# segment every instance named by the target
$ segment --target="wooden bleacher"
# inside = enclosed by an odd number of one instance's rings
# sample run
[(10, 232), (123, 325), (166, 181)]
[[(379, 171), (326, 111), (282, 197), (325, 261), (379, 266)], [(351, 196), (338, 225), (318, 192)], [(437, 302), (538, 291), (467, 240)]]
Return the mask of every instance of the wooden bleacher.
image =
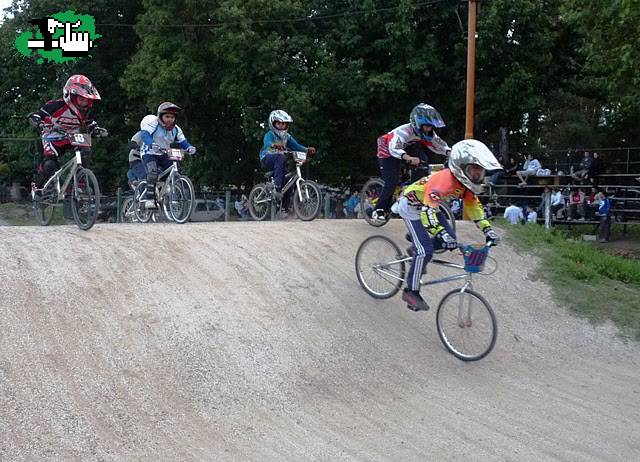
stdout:
[[(612, 202), (612, 223), (623, 224), (626, 232), (626, 224), (640, 224), (640, 183), (636, 179), (640, 174), (624, 173), (606, 173), (593, 178), (593, 182), (589, 181), (576, 181), (569, 175), (529, 176), (525, 186), (518, 186), (519, 180), (515, 175), (503, 178), (501, 184), (488, 187), (487, 193), (479, 196), (484, 204), (488, 204), (494, 216), (500, 216), (511, 201), (520, 206), (530, 205), (537, 209), (542, 201), (542, 194), (545, 187), (558, 188), (562, 190), (567, 188), (576, 189), (583, 189), (586, 195), (590, 194), (591, 187), (607, 190)], [(564, 215), (560, 212), (560, 218), (556, 217), (552, 222), (557, 224), (576, 225), (598, 225), (600, 221), (592, 220), (567, 220), (566, 207), (559, 211), (565, 211)], [(539, 215), (538, 222), (544, 222), (544, 216)]]

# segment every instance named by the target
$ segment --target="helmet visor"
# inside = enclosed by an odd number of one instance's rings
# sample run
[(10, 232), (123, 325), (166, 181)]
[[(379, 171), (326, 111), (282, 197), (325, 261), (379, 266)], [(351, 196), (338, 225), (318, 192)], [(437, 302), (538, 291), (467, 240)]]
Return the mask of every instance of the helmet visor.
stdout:
[(467, 177), (471, 181), (476, 184), (480, 184), (483, 182), (486, 172), (486, 171), (482, 166), (475, 164), (469, 164), (464, 167), (464, 172)]

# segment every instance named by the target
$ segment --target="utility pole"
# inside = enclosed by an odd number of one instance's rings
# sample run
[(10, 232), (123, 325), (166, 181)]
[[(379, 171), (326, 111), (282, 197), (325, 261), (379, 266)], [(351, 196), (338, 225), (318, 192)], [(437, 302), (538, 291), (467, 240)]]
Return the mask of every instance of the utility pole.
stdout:
[(474, 113), (475, 91), (475, 65), (476, 43), (477, 4), (478, 0), (468, 0), (469, 11), (468, 14), (468, 42), (467, 65), (467, 77), (466, 100), (466, 116), (465, 139), (473, 138), (474, 134)]

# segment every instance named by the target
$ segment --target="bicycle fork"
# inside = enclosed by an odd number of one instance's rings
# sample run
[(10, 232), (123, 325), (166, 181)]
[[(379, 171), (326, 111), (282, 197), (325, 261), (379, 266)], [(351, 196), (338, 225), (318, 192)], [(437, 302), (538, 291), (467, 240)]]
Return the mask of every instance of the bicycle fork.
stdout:
[[(458, 308), (458, 315), (457, 319), (458, 327), (463, 328), (467, 328), (472, 327), (471, 311), (472, 309), (473, 297), (463, 297), (467, 289), (472, 289), (472, 274), (467, 272), (465, 283), (460, 290), (460, 294)], [(469, 301), (465, 305), (465, 300)]]

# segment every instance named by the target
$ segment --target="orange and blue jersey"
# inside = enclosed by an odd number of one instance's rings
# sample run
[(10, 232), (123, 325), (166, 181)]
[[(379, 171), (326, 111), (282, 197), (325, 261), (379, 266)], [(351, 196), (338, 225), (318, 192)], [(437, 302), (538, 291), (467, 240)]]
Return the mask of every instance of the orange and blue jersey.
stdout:
[(406, 187), (403, 193), (412, 205), (427, 207), (421, 215), (421, 219), (429, 234), (435, 236), (444, 229), (437, 217), (440, 204), (455, 199), (463, 199), (465, 216), (474, 221), (481, 230), (491, 225), (486, 218), (482, 204), (476, 195), (461, 184), (449, 169), (443, 169)]

